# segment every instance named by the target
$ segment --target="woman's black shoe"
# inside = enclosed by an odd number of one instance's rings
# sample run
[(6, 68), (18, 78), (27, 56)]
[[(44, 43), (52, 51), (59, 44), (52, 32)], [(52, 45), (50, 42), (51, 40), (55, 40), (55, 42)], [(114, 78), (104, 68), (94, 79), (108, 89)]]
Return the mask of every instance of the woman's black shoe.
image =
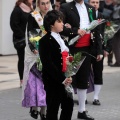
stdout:
[(30, 116), (34, 118), (35, 119), (39, 118), (38, 117), (38, 111), (32, 110), (32, 106), (30, 109)]
[(46, 117), (43, 113), (42, 115), (40, 111), (40, 116), (41, 120), (46, 120)]
[(93, 102), (93, 105), (101, 105), (100, 101), (95, 99)]

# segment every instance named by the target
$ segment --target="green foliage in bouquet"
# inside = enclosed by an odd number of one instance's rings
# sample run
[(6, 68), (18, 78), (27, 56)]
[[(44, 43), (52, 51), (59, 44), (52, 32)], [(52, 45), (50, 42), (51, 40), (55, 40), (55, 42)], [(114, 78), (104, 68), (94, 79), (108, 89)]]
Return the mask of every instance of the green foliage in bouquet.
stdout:
[(82, 54), (83, 53), (79, 52), (75, 54), (74, 53), (72, 65), (76, 65), (80, 62)]
[(39, 56), (36, 62), (37, 64), (37, 68), (40, 72), (42, 69), (42, 64)]
[(80, 52), (77, 53), (72, 56), (69, 56), (68, 58), (67, 65), (67, 69), (65, 73), (66, 78), (67, 77), (70, 77), (76, 74), (80, 67), (84, 59), (83, 58), (85, 57), (82, 57), (82, 53)]
[[(41, 35), (40, 37), (39, 35), (36, 31), (35, 29), (34, 31), (30, 31), (29, 34), (30, 35), (29, 39), (31, 43), (32, 43), (36, 50), (38, 50), (39, 46), (39, 40), (41, 39)], [(42, 69), (42, 64), (40, 59), (39, 54), (37, 54), (37, 58), (36, 61), (37, 65), (37, 69), (41, 71)]]
[[(72, 76), (76, 74), (80, 68), (82, 64), (86, 57), (81, 55), (83, 54), (80, 52), (77, 53), (72, 56), (68, 56), (67, 65), (67, 69), (65, 73), (65, 75), (67, 78)], [(66, 88), (65, 89), (67, 93), (68, 97), (72, 98), (73, 100), (74, 92), (72, 85), (68, 85), (64, 87)]]

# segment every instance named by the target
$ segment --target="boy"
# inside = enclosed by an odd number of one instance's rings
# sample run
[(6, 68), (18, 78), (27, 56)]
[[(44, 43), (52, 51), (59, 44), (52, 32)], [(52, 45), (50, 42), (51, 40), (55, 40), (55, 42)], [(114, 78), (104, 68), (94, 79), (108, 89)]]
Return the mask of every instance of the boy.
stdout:
[(62, 13), (58, 11), (54, 10), (50, 11), (49, 11), (44, 18), (44, 25), (45, 29), (47, 32), (47, 34), (42, 38), (41, 39), (39, 43), (39, 52), (42, 64), (43, 69), (42, 70), (42, 75), (45, 88), (46, 92), (47, 111), (47, 120), (58, 120), (58, 112), (60, 104), (61, 104), (61, 108), (62, 110), (60, 116), (60, 120), (71, 120), (73, 109), (73, 99), (67, 96), (66, 92), (65, 91), (65, 85), (67, 85), (71, 84), (72, 80), (71, 78), (66, 78), (64, 74), (64, 72), (62, 72), (63, 64), (63, 59), (62, 54), (65, 50), (67, 54), (69, 51), (68, 47), (65, 45), (64, 41), (61, 37), (59, 33), (60, 32), (63, 30), (63, 21), (62, 23), (63, 18)]

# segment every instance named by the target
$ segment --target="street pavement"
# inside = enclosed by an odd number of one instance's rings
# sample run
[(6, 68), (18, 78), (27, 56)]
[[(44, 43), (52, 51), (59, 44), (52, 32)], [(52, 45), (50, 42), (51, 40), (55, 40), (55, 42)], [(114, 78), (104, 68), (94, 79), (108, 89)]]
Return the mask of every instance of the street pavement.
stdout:
[[(0, 120), (32, 120), (34, 119), (30, 117), (29, 112), (29, 110), (30, 109), (21, 107), (21, 94), (22, 90), (23, 89), (19, 88), (19, 78), (17, 70), (17, 56), (15, 55), (11, 55), (13, 56), (0, 56)], [(87, 96), (88, 103), (86, 106), (86, 107), (89, 112), (89, 114), (95, 118), (95, 120), (120, 120), (120, 67), (111, 67), (107, 66), (106, 58), (104, 61), (104, 73), (103, 71), (104, 84), (101, 91), (100, 96), (101, 106), (96, 106), (92, 105), (93, 95), (93, 93), (89, 93)], [(79, 105), (75, 104), (73, 113), (72, 120), (78, 120), (77, 117), (78, 109), (77, 111), (78, 106)], [(75, 95), (74, 99), (77, 100), (77, 96)], [(39, 119), (40, 120), (40, 116)]]

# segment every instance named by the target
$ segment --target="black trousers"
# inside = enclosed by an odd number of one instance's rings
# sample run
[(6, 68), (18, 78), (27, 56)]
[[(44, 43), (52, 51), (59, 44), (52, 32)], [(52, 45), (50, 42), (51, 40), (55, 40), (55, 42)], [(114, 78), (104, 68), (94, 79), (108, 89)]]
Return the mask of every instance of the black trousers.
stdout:
[(113, 63), (113, 52), (108, 55), (108, 59), (107, 63)]
[(80, 89), (87, 89), (89, 87), (89, 83), (88, 79), (90, 74), (91, 66), (91, 56), (89, 55), (90, 51), (90, 47), (84, 47), (80, 48), (75, 48), (71, 49), (71, 54), (73, 54), (73, 55), (78, 52), (82, 52), (82, 56), (86, 56), (85, 60), (84, 61), (81, 66), (76, 75), (73, 76), (73, 84), (72, 82), (73, 86), (74, 87)]
[(103, 59), (100, 61), (96, 61), (96, 59), (92, 58), (91, 61), (94, 75), (94, 84), (101, 85), (103, 84)]
[(47, 110), (47, 120), (58, 120), (58, 114), (59, 108), (61, 104), (61, 111), (60, 118), (59, 120), (71, 120), (73, 109), (73, 99), (69, 98), (66, 93), (64, 87), (64, 85), (62, 88), (58, 89), (54, 88), (56, 89), (51, 88), (53, 89), (48, 89), (46, 90), (46, 94)]
[(23, 80), (23, 76), (24, 68), (24, 60), (25, 50), (24, 52), (25, 48), (21, 48), (17, 49), (16, 47), (18, 58), (18, 71), (20, 80)]
[(120, 65), (120, 28), (119, 30), (115, 35), (113, 39), (113, 45), (112, 43), (113, 50), (115, 57), (116, 63)]

